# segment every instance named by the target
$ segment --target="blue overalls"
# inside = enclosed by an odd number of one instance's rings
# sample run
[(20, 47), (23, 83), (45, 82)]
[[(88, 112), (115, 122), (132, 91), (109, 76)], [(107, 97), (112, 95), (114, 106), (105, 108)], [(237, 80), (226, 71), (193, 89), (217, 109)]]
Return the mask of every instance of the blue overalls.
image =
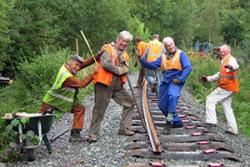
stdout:
[[(178, 103), (178, 100), (180, 96), (181, 90), (186, 80), (192, 69), (192, 67), (189, 60), (187, 55), (182, 51), (180, 53), (180, 62), (183, 69), (182, 71), (174, 69), (162, 71), (162, 76), (159, 89), (159, 95), (158, 104), (160, 109), (167, 118), (168, 114), (169, 113), (173, 113), (173, 120), (171, 121), (173, 125), (176, 125), (181, 124), (181, 120), (177, 114), (176, 113), (176, 107)], [(145, 68), (152, 69), (156, 69), (160, 67), (162, 63), (162, 56), (160, 56), (157, 60), (149, 63), (144, 57), (140, 59), (141, 63)], [(173, 79), (178, 79), (180, 82), (180, 84), (176, 84), (172, 83)], [(177, 49), (176, 47), (175, 52)]]

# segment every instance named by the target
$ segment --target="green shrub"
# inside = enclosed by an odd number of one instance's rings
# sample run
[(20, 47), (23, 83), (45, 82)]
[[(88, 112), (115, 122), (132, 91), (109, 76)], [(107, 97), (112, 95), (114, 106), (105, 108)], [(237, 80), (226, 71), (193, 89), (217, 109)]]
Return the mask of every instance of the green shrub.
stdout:
[(25, 111), (26, 112), (37, 112), (43, 95), (44, 95), (45, 91), (49, 89), (53, 82), (57, 72), (60, 66), (66, 61), (70, 54), (69, 50), (61, 50), (57, 52), (51, 52), (47, 49), (45, 49), (41, 56), (37, 56), (32, 62), (25, 61), (19, 65), (18, 69), (18, 73), (15, 81), (11, 88), (7, 88), (3, 89), (4, 94), (1, 95), (0, 99), (6, 99), (6, 103), (2, 103), (7, 107), (0, 109), (1, 114), (9, 112)]
[[(0, 114), (2, 117), (5, 113), (20, 112), (38, 112), (42, 102), (42, 98), (52, 85), (54, 81), (58, 71), (62, 65), (68, 60), (71, 55), (71, 51), (67, 49), (63, 49), (56, 52), (45, 49), (44, 50), (41, 55), (37, 56), (32, 62), (24, 61), (18, 68), (18, 73), (16, 79), (11, 87), (2, 88), (0, 96)], [(14, 151), (11, 147), (11, 143), (13, 143), (13, 136), (11, 132), (15, 133), (11, 128), (11, 127), (5, 124), (3, 119), (0, 116), (0, 153), (5, 156), (1, 157), (0, 155), (0, 161), (7, 161), (12, 160), (18, 158), (19, 153)], [(93, 86), (90, 84), (89, 86), (83, 89), (80, 89), (79, 97), (79, 101), (91, 91), (93, 90)], [(89, 68), (79, 72), (79, 77), (82, 78), (89, 73)], [(37, 139), (32, 137), (32, 142), (37, 142)], [(59, 117), (63, 113), (56, 112)]]
[[(58, 71), (63, 63), (65, 63), (72, 54), (68, 49), (62, 49), (58, 51), (54, 52), (47, 49), (43, 49), (42, 55), (38, 56), (32, 62), (24, 61), (18, 68), (18, 73), (15, 81), (11, 88), (5, 88), (1, 90), (5, 93), (0, 95), (0, 99), (5, 99), (6, 101), (0, 106), (4, 105), (6, 107), (0, 109), (0, 113), (3, 114), (9, 112), (38, 112), (40, 106), (42, 102), (42, 99), (45, 93), (49, 90), (52, 85), (54, 81)], [(81, 91), (81, 97), (85, 96), (89, 92), (91, 91), (91, 86)], [(87, 69), (80, 72), (81, 77), (86, 76), (89, 70)]]
[(193, 69), (188, 79), (186, 84), (189, 88), (192, 93), (193, 93), (195, 97), (198, 102), (203, 102), (205, 99), (206, 95), (207, 95), (215, 88), (215, 84), (217, 84), (213, 82), (211, 83), (203, 83), (199, 82), (199, 77), (202, 76), (206, 76), (215, 74), (218, 70), (218, 60), (214, 58), (208, 57), (204, 58), (196, 57), (195, 58), (191, 60), (191, 62)]

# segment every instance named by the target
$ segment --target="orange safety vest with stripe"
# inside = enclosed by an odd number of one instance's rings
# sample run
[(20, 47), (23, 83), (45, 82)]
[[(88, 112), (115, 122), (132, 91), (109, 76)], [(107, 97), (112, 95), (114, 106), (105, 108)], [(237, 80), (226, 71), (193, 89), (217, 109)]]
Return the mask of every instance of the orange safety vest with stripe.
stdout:
[(180, 56), (181, 50), (177, 49), (175, 53), (174, 52), (174, 56), (170, 59), (167, 58), (169, 54), (170, 53), (164, 54), (162, 54), (161, 67), (160, 66), (161, 71), (169, 70), (173, 70), (173, 69), (177, 70), (182, 71), (183, 69), (180, 59)]
[(237, 77), (237, 70), (231, 71), (226, 71), (229, 69), (225, 68), (225, 65), (229, 65), (228, 64), (231, 58), (233, 58), (234, 57), (230, 55), (230, 56), (227, 57), (221, 65), (220, 68), (220, 76), (218, 82), (218, 86), (223, 89), (237, 93), (239, 92), (239, 85)]
[(149, 52), (147, 57), (147, 61), (150, 62), (152, 62), (158, 59), (159, 55), (160, 57), (164, 51), (164, 47), (162, 43), (161, 42), (157, 40), (152, 40), (154, 41), (150, 41), (148, 45)]
[(143, 57), (145, 55), (146, 49), (148, 46), (148, 44), (146, 42), (142, 41), (141, 40), (136, 48), (138, 51), (141, 57), (142, 56)]
[[(93, 81), (94, 84), (99, 83), (101, 83), (105, 85), (110, 86), (112, 81), (113, 77), (114, 74), (110, 72), (105, 70), (101, 65), (101, 61), (100, 59), (97, 61), (100, 66), (99, 70), (98, 70), (94, 76)], [(111, 44), (106, 44), (101, 48), (103, 49), (110, 55), (110, 59), (114, 66), (115, 65), (120, 65), (118, 59), (118, 55), (117, 50), (114, 43), (109, 43)], [(119, 56), (124, 56), (124, 57), (127, 63), (129, 60), (129, 56), (127, 52), (125, 51)], [(127, 80), (126, 75), (121, 75), (120, 78), (123, 85)]]

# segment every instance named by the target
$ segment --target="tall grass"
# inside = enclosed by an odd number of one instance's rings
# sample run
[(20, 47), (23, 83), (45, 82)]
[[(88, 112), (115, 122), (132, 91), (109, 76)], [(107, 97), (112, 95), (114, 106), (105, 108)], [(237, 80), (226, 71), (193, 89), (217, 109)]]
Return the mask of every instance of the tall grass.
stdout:
[[(197, 57), (192, 60), (193, 71), (192, 71), (186, 84), (188, 88), (192, 93), (195, 97), (196, 100), (200, 103), (204, 103), (207, 95), (214, 90), (216, 86), (216, 82), (211, 82), (203, 84), (199, 82), (199, 76), (206, 75), (212, 75), (216, 73), (219, 69), (219, 60), (216, 59), (210, 56), (209, 56), (204, 59)], [(250, 124), (248, 120), (249, 120), (250, 116), (250, 92), (248, 79), (250, 78), (250, 65), (245, 64), (244, 62), (240, 62), (240, 69), (238, 75), (239, 75), (240, 91), (238, 94), (234, 94), (232, 107), (233, 107), (237, 122), (239, 129), (245, 134), (249, 137), (250, 137)], [(222, 118), (225, 119), (223, 114), (222, 107), (217, 107), (217, 111)]]

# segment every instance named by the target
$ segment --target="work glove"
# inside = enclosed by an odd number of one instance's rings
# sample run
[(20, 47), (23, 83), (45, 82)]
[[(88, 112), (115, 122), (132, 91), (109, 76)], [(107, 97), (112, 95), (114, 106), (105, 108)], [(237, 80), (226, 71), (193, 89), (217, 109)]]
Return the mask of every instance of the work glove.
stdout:
[(224, 67), (230, 70), (233, 70), (233, 67), (230, 65), (225, 65)]
[(127, 66), (122, 66), (124, 67), (119, 67), (119, 71), (120, 75), (122, 75), (128, 73), (129, 70)]
[(200, 82), (204, 83), (208, 81), (206, 76), (201, 76), (200, 78)]
[(181, 81), (177, 79), (173, 79), (173, 81), (172, 82), (177, 85), (180, 84)]
[(9, 80), (8, 85), (11, 85), (13, 82), (13, 80)]

